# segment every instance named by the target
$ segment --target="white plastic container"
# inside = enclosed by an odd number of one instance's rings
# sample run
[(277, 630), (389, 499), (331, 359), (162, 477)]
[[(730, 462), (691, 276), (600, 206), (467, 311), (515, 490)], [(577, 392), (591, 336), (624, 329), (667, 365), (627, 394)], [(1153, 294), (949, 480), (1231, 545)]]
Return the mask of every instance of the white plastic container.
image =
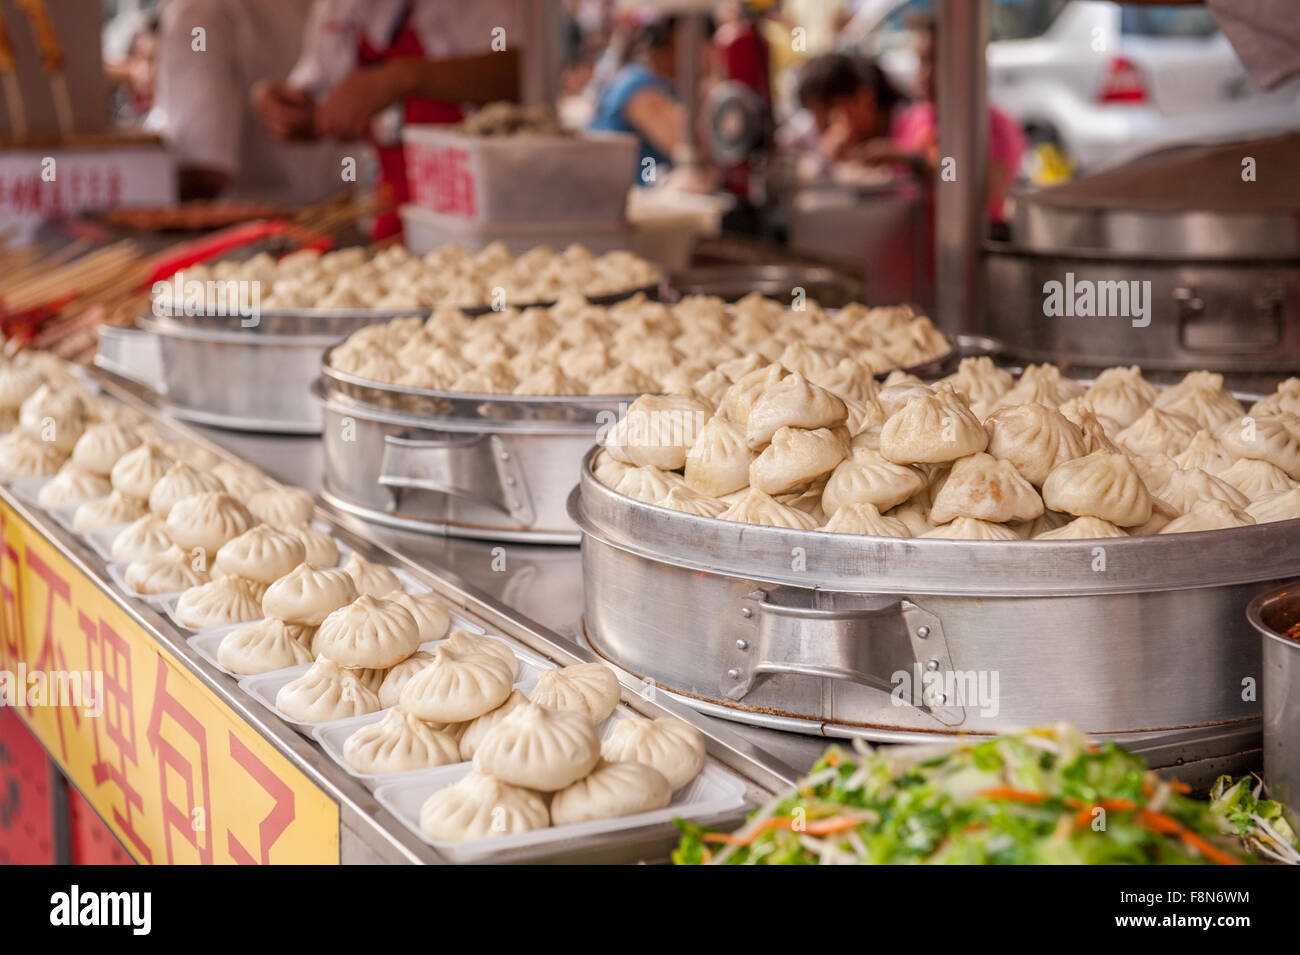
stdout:
[(128, 562), (112, 561), (107, 564), (107, 570), (110, 580), (123, 594), (142, 601), (154, 609), (162, 613), (166, 612), (169, 605), (174, 606), (175, 602), (184, 591), (179, 591), (157, 594), (141, 594), (128, 585), (125, 579), (125, 571), (130, 566)]
[(405, 204), (399, 210), (403, 226), (404, 243), (412, 254), (420, 256), (446, 245), (456, 245), (472, 251), (478, 251), (495, 242), (501, 242), (516, 256), (541, 245), (547, 245), (558, 250), (577, 243), (597, 254), (628, 248), (633, 238), (631, 230), (622, 221), (558, 221), (511, 223), (487, 222), (437, 214), (417, 205)]
[(634, 135), (612, 132), (589, 132), (569, 137), (532, 136), (492, 137), (468, 136), (444, 126), (412, 125), (403, 128), (403, 143), (413, 203), (437, 214), (488, 223), (555, 221), (622, 221), (628, 187), (634, 182), (638, 144)]

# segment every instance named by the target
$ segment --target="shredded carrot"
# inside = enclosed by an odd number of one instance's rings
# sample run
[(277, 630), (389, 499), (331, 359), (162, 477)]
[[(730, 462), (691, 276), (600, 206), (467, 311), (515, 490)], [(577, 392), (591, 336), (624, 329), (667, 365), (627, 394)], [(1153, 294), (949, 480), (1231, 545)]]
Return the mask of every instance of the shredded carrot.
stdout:
[(1175, 792), (1181, 794), (1188, 794), (1191, 790), (1190, 785), (1178, 780), (1173, 780), (1169, 781), (1170, 788)]
[[(762, 821), (747, 838), (724, 833), (707, 833), (702, 836), (704, 841), (724, 843), (729, 845), (748, 846), (764, 832), (774, 829), (782, 829), (794, 831), (794, 820), (786, 817), (773, 817)], [(815, 836), (833, 835), (853, 829), (865, 822), (862, 818), (851, 816), (835, 816), (806, 822), (799, 831)]]
[(1043, 794), (1030, 791), (1016, 789), (1012, 787), (1000, 786), (981, 791), (980, 795), (990, 799), (1021, 802), (1033, 804), (1039, 804), (1045, 801), (1047, 797)]
[(818, 836), (838, 834), (855, 828), (865, 822), (862, 818), (850, 816), (837, 816), (811, 821), (806, 824), (805, 830), (808, 834)]
[(1240, 861), (1215, 847), (1198, 834), (1190, 830), (1183, 829), (1181, 836), (1184, 842), (1194, 847), (1209, 859), (1221, 865), (1242, 865)]
[(1140, 818), (1150, 827), (1159, 832), (1178, 835), (1184, 843), (1193, 848), (1210, 860), (1222, 865), (1241, 865), (1240, 861), (1215, 847), (1198, 834), (1188, 829), (1176, 820), (1163, 814), (1147, 809), (1142, 809), (1139, 813)]

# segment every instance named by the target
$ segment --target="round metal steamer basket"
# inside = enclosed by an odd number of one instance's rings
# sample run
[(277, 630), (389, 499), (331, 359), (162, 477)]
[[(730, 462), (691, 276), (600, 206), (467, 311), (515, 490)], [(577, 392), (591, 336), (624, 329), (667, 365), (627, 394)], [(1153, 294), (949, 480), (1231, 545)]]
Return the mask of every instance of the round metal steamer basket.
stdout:
[[(637, 396), (582, 396), (475, 395), (375, 383), (330, 367), (331, 347), (320, 364), (321, 377), (310, 387), (324, 414), (325, 498), (337, 507), (366, 520), (410, 530), (482, 539), (578, 545), (583, 535), (569, 513), (567, 499), (585, 455), (602, 429), (613, 425)], [(939, 377), (955, 368), (960, 353), (956, 349), (939, 358), (904, 370), (922, 377)]]
[(492, 540), (577, 544), (581, 534), (567, 513), (566, 498), (574, 484), (576, 468), (603, 426), (611, 426), (635, 396), (564, 396), (475, 395), (419, 389), (367, 381), (330, 367), (327, 351), (321, 375), (311, 388), (323, 411), (324, 497), (336, 506), (363, 519), (412, 530)]
[[(260, 310), (254, 325), (237, 315), (206, 315), (144, 316), (138, 320), (138, 330), (118, 330), (101, 341), (97, 364), (145, 386), (165, 397), (169, 411), (182, 419), (213, 426), (255, 432), (315, 434), (322, 430), (321, 411), (310, 390), (318, 375), (321, 352), (349, 334), (369, 325), (407, 316), (428, 316), (433, 307), (396, 309), (309, 308)], [(611, 305), (640, 293), (656, 299), (661, 291), (657, 284), (588, 299), (595, 305)], [(460, 310), (471, 316), (486, 314), (493, 309), (486, 306)]]
[(1300, 621), (1300, 586), (1291, 585), (1256, 598), (1247, 609), (1248, 620), (1262, 636), (1263, 672), (1260, 689), (1263, 712), (1263, 768), (1270, 795), (1288, 805), (1294, 816), (1300, 809), (1300, 643), (1283, 635)]
[(1260, 672), (1259, 640), (1242, 617), (1249, 600), (1282, 580), (1300, 577), (1297, 521), (1203, 533), (1085, 541), (993, 542), (874, 538), (740, 524), (689, 515), (622, 497), (593, 478), (588, 455), (569, 509), (584, 533), (585, 635), (595, 650), (622, 667), (727, 718), (808, 732), (885, 739), (920, 733), (986, 733), (1065, 719), (1098, 734), (1171, 734), (1199, 727), (1231, 728), (1260, 718), (1259, 705), (1242, 687)]

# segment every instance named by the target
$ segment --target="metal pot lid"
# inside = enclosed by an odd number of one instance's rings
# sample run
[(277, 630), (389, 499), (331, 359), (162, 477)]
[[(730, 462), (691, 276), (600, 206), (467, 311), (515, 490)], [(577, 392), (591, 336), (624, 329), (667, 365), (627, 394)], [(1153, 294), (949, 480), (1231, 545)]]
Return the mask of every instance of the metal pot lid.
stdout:
[(601, 484), (590, 471), (594, 448), (584, 457), (579, 485), (569, 498), (570, 514), (585, 533), (644, 558), (704, 572), (793, 587), (841, 592), (1002, 597), (1049, 597), (1179, 590), (1300, 577), (1299, 520), (1205, 532), (1079, 541), (957, 541), (937, 539), (881, 538), (743, 524), (696, 516), (630, 499)]
[(1258, 264), (1261, 260), (1292, 262), (1300, 258), (1300, 213), (1158, 212), (1135, 210), (1058, 208), (1023, 197), (1016, 202), (1014, 242), (1019, 250), (1033, 253), (1085, 257), (1152, 260), (1247, 261)]
[(1151, 259), (1183, 258), (1225, 260), (1266, 259), (1283, 260), (1300, 258), (1300, 182), (1294, 174), (1295, 157), (1300, 151), (1300, 132), (1257, 140), (1210, 146), (1178, 147), (1145, 156), (1119, 167), (1048, 189), (1018, 194), (1015, 200), (1015, 243), (1025, 250), (1068, 254), (1090, 251)]

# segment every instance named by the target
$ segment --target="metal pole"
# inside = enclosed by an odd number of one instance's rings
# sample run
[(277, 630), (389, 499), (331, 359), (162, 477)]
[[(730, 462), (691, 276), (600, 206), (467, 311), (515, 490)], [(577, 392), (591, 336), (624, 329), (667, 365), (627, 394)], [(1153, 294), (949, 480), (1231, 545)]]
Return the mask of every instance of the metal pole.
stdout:
[(699, 115), (700, 58), (703, 47), (710, 40), (707, 35), (705, 15), (691, 12), (683, 15), (676, 37), (677, 82), (678, 90), (683, 106), (686, 130), (685, 138), (672, 157), (674, 165), (681, 167), (699, 165), (700, 155), (696, 143)]
[(987, 203), (988, 151), (987, 88), (985, 54), (990, 28), (990, 0), (940, 0), (936, 57), (939, 158), (935, 187), (936, 295), (938, 323), (949, 332), (977, 332), (983, 324), (981, 288), (981, 248), (985, 233), (985, 211)]
[(562, 67), (562, 0), (531, 0), (522, 5), (525, 40), (520, 72), (521, 84), (521, 102), (527, 105), (544, 103), (555, 106), (559, 93), (559, 78)]

